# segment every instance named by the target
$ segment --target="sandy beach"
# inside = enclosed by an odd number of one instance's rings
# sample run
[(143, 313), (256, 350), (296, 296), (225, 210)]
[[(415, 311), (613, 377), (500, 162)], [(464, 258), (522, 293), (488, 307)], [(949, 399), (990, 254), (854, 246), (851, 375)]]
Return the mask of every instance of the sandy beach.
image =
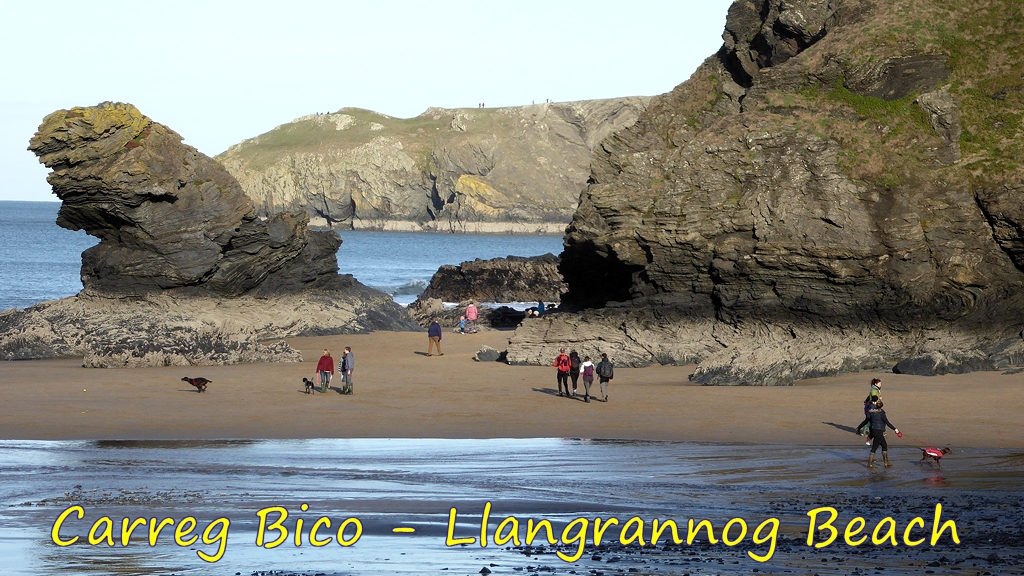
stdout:
[[(1024, 448), (1024, 429), (1019, 425), (1020, 407), (1024, 405), (1024, 374), (989, 372), (929, 377), (863, 373), (803, 381), (792, 387), (705, 387), (692, 385), (687, 378), (693, 367), (652, 366), (640, 369), (617, 368), (607, 403), (556, 397), (555, 368), (474, 362), (472, 355), (484, 344), (503, 350), (510, 332), (491, 331), (472, 335), (445, 334), (442, 356), (426, 357), (426, 334), (379, 332), (369, 334), (289, 339), (289, 344), (303, 352), (304, 363), (125, 369), (84, 369), (79, 359), (6, 362), (0, 365), (0, 439), (193, 439), (216, 438), (474, 438), (573, 437), (818, 445), (857, 444), (850, 430), (862, 420), (862, 403), (872, 376), (883, 378), (883, 396), (890, 419), (908, 435), (903, 439), (889, 438), (893, 444)], [(356, 353), (355, 394), (303, 394), (301, 378), (312, 377), (316, 361), (325, 346), (337, 359), (346, 344)], [(199, 395), (181, 377), (202, 376), (212, 380), (207, 392)]]

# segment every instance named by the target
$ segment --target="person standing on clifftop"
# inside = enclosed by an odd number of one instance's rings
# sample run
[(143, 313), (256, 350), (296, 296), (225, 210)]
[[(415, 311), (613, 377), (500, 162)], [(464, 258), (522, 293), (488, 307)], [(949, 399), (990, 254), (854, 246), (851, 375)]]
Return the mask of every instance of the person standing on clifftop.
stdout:
[(565, 353), (565, 348), (559, 350), (559, 354), (551, 365), (557, 368), (556, 377), (558, 388), (558, 395), (569, 397), (569, 390), (568, 379), (571, 366), (571, 360)]
[(353, 395), (353, 384), (352, 375), (354, 368), (354, 355), (350, 347), (346, 346), (339, 366), (339, 371), (343, 382), (341, 394)]
[(472, 299), (466, 309), (467, 331), (470, 333), (477, 333), (478, 331), (477, 326), (478, 310)]
[(320, 358), (316, 367), (316, 372), (319, 376), (321, 386), (320, 391), (321, 393), (325, 393), (330, 383), (334, 370), (334, 364), (333, 360), (328, 349), (324, 349), (323, 354)]
[(613, 369), (613, 365), (609, 360), (606, 353), (601, 353), (601, 361), (597, 364), (596, 369), (600, 382), (600, 387), (604, 402), (608, 402), (608, 384), (613, 378), (614, 374)]
[(440, 342), (442, 338), (442, 330), (437, 320), (433, 319), (428, 329), (428, 350), (427, 355), (432, 356), (431, 350), (435, 347), (439, 356), (444, 354), (441, 351)]

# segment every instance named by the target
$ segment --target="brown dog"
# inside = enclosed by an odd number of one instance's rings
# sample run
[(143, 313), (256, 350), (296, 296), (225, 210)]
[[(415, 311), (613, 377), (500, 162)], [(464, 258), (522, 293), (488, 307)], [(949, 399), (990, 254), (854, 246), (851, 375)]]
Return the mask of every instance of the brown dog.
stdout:
[(200, 393), (204, 392), (211, 381), (205, 378), (200, 377), (196, 378), (184, 377), (180, 380), (187, 382), (193, 386), (197, 388), (197, 392)]
[(926, 448), (920, 448), (922, 451), (922, 459), (918, 462), (925, 462), (930, 457), (936, 465), (941, 468), (940, 460), (944, 455), (952, 453), (951, 449), (947, 447), (940, 449), (933, 447)]

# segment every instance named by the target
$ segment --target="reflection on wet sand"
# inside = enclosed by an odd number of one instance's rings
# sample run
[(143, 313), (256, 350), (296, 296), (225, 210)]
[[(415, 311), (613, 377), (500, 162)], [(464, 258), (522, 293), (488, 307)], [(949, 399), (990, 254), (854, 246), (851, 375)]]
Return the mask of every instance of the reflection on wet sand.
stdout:
[[(7, 562), (4, 574), (74, 573), (197, 574), (277, 570), (331, 574), (420, 573), (444, 569), (475, 574), (484, 566), (496, 574), (547, 570), (711, 574), (809, 570), (847, 573), (884, 567), (886, 574), (917, 574), (924, 565), (938, 574), (974, 569), (1015, 575), (1014, 558), (1024, 560), (1021, 538), (1024, 455), (993, 450), (960, 450), (938, 470), (920, 462), (917, 449), (893, 449), (893, 468), (865, 469), (863, 448), (822, 448), (566, 439), (422, 440), (307, 440), (0, 442), (0, 553)], [(710, 520), (717, 534), (731, 518), (744, 518), (752, 529), (770, 516), (781, 520), (777, 551), (766, 564), (755, 563), (746, 553), (764, 554), (765, 549), (746, 540), (735, 547), (711, 544), (702, 537), (690, 545), (626, 546), (588, 544), (581, 560), (565, 564), (554, 552), (571, 552), (571, 545), (495, 546), (444, 546), (450, 508), (458, 508), (457, 536), (478, 535), (485, 503), (491, 502), (488, 534), (507, 516), (550, 520), (556, 536), (575, 518), (641, 517), (649, 540), (651, 519)], [(86, 519), (70, 517), (61, 534), (86, 536), (94, 519), (109, 515), (118, 534), (121, 518), (196, 516), (199, 531), (217, 517), (230, 518), (231, 530), (224, 558), (212, 566), (196, 556), (203, 544), (181, 547), (163, 539), (150, 549), (140, 529), (127, 547), (76, 543), (62, 549), (51, 543), (49, 530), (58, 514), (73, 504), (84, 507)], [(928, 519), (939, 501), (946, 517), (956, 520), (963, 544), (909, 547), (835, 545), (819, 550), (806, 547), (808, 510), (831, 505), (840, 513), (839, 529), (854, 516), (864, 516), (870, 526), (890, 515), (902, 529), (915, 515)], [(271, 550), (256, 547), (257, 511), (273, 505), (288, 509), (290, 531), (303, 518), (306, 532), (318, 517), (360, 519), (363, 537), (352, 547), (286, 544)], [(415, 534), (394, 534), (395, 526), (415, 526)]]

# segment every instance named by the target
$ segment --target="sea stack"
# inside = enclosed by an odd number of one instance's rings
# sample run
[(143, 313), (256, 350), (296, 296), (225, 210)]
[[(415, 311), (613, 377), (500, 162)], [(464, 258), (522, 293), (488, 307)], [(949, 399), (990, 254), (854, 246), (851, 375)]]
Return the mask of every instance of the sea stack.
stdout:
[(176, 132), (151, 120), (130, 104), (104, 103), (97, 106), (58, 111), (46, 117), (29, 147), (52, 172), (47, 179), (62, 202), (57, 224), (98, 237), (101, 243), (83, 252), (82, 279), (85, 289), (77, 296), (0, 314), (0, 359), (84, 355), (87, 367), (218, 364), (246, 361), (299, 360), (299, 354), (281, 342), (267, 347), (261, 341), (305, 334), (351, 333), (378, 329), (402, 330), (415, 327), (405, 312), (384, 293), (367, 288), (348, 275), (339, 275), (336, 252), (342, 241), (336, 232), (310, 232), (305, 213), (280, 213), (266, 220), (257, 217), (252, 203), (235, 180), (217, 162), (185, 144)]

